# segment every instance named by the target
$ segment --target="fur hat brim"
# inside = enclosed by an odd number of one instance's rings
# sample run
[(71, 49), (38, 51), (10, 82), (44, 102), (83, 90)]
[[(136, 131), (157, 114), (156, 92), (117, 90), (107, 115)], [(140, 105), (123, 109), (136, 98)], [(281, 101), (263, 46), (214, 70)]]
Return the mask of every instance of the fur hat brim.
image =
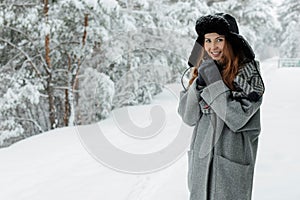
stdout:
[(215, 32), (221, 35), (225, 35), (225, 38), (229, 41), (232, 46), (234, 51), (242, 51), (242, 54), (248, 59), (253, 60), (255, 57), (254, 51), (244, 37), (240, 35), (236, 21), (234, 17), (228, 14), (220, 13), (218, 13), (214, 15), (208, 15), (200, 17), (197, 21), (196, 24), (195, 28), (198, 35), (197, 42), (202, 46), (204, 46), (204, 35), (208, 33), (212, 33)]
[(230, 33), (228, 38), (231, 43), (233, 47), (233, 48), (237, 48), (237, 51), (242, 51), (244, 56), (248, 59), (252, 60), (256, 57), (255, 56), (254, 52), (252, 48), (245, 38), (241, 35), (231, 32)]

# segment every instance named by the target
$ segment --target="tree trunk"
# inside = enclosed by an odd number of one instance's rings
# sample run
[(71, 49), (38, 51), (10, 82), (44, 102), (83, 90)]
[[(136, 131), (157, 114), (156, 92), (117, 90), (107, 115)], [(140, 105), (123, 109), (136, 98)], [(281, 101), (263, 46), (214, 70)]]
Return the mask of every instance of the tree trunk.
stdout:
[[(48, 96), (49, 112), (50, 128), (53, 129), (57, 127), (57, 123), (56, 116), (55, 111), (56, 113), (54, 102), (53, 86), (52, 81), (51, 63), (50, 54), (50, 34), (48, 33), (45, 37), (45, 53), (46, 69), (48, 77), (47, 78), (47, 88), (46, 88)], [(45, 20), (47, 24), (48, 22), (48, 0), (44, 0), (44, 10)]]
[(67, 81), (67, 89), (65, 89), (65, 107), (64, 118), (64, 122), (65, 126), (68, 126), (69, 124), (70, 108), (69, 96), (69, 92), (73, 92), (69, 90), (71, 90), (70, 84), (71, 85), (69, 76), (71, 69), (71, 58), (69, 54), (68, 55), (68, 64)]
[[(77, 105), (79, 96), (78, 93), (78, 87), (79, 85), (78, 76), (80, 68), (80, 58), (77, 59), (76, 57), (73, 60), (70, 55), (68, 55), (68, 65), (67, 84), (67, 88), (65, 91), (65, 105), (64, 122), (65, 126), (70, 126), (75, 125), (75, 102)], [(84, 32), (82, 38), (82, 49), (84, 46), (86, 41), (87, 35), (87, 31), (86, 29), (88, 25), (88, 14), (85, 14), (84, 21)], [(72, 66), (72, 60), (76, 63), (76, 66)], [(79, 116), (77, 112), (77, 117)]]

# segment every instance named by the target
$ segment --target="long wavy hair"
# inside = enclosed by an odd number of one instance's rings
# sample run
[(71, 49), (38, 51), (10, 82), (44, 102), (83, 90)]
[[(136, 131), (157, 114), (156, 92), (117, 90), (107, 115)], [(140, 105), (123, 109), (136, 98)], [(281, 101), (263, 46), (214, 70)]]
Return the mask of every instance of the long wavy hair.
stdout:
[[(233, 83), (233, 81), (238, 72), (242, 58), (242, 54), (238, 52), (242, 52), (238, 49), (234, 49), (228, 40), (225, 40), (225, 42), (223, 50), (223, 57), (220, 62), (220, 64), (224, 66), (224, 67), (222, 71), (222, 78), (224, 82), (231, 90), (235, 90)], [(191, 85), (195, 78), (197, 78), (198, 74), (198, 67), (193, 67), (192, 71), (191, 72), (191, 77), (189, 81), (189, 86)], [(201, 57), (200, 61), (201, 62), (196, 64), (196, 66), (200, 66), (202, 61), (205, 54), (203, 51), (200, 56)]]

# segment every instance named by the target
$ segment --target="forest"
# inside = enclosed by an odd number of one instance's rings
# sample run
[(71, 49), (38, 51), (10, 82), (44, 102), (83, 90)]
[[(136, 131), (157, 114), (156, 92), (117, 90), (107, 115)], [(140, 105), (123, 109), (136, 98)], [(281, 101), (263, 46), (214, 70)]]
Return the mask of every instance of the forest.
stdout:
[(279, 3), (269, 0), (163, 0), (159, 2), (151, 0), (0, 0), (0, 147), (6, 147), (25, 138), (53, 129), (62, 127), (95, 123), (108, 117), (113, 109), (132, 105), (149, 104), (155, 95), (161, 92), (165, 84), (180, 82), (181, 74), (187, 67), (187, 59), (196, 38), (195, 23), (198, 17), (207, 14), (221, 12), (231, 13), (238, 20), (240, 32), (251, 44), (256, 54), (256, 59), (263, 60), (275, 55), (281, 58), (300, 58), (300, 17), (300, 3), (296, 0), (286, 0)]

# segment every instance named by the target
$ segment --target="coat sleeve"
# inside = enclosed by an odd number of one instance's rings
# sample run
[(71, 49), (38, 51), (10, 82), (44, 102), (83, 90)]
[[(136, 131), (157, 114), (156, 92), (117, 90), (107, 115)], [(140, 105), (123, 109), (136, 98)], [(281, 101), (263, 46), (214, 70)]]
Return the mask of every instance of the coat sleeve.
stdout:
[(196, 89), (196, 81), (194, 81), (187, 91), (182, 91), (180, 92), (180, 96), (178, 108), (178, 113), (186, 124), (190, 126), (194, 126), (198, 121), (202, 114), (200, 109), (199, 102), (201, 98), (200, 95), (203, 89), (203, 87)]
[(259, 109), (262, 102), (262, 97), (256, 102), (251, 102), (247, 100), (239, 101), (234, 99), (230, 97), (231, 93), (230, 89), (226, 86), (222, 80), (221, 80), (214, 83), (203, 89), (201, 96), (203, 99), (213, 110), (225, 123), (233, 132), (237, 132), (244, 127), (251, 118)]

